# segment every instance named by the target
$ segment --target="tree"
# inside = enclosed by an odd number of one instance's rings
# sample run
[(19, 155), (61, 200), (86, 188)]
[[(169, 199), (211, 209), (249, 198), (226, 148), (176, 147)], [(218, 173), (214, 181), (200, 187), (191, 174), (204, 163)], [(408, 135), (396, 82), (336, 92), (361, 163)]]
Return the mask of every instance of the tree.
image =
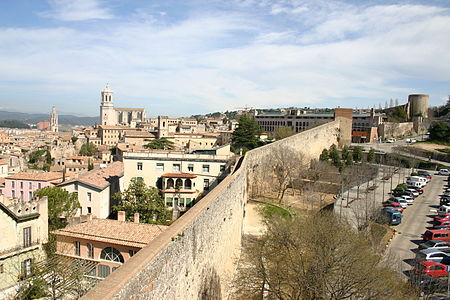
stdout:
[(134, 213), (139, 213), (140, 219), (143, 223), (162, 224), (167, 224), (167, 220), (171, 219), (170, 212), (165, 207), (164, 201), (161, 197), (157, 188), (146, 186), (143, 180), (138, 180), (137, 178), (133, 178), (125, 191), (114, 194), (113, 199), (118, 200), (119, 204), (113, 207), (113, 211), (117, 212), (120, 211), (125, 211), (127, 220), (132, 220)]
[(56, 187), (46, 187), (36, 191), (35, 194), (38, 197), (48, 197), (48, 219), (49, 231), (55, 230), (61, 228), (63, 228), (66, 224), (66, 218), (74, 216), (77, 210), (80, 206), (79, 202), (75, 193), (70, 193), (62, 188)]
[(371, 162), (375, 161), (375, 150), (374, 148), (370, 148), (370, 149), (367, 155), (367, 162)]
[(72, 143), (75, 144), (78, 139), (76, 136), (72, 136), (71, 139)]
[(94, 144), (89, 142), (90, 143), (86, 143), (81, 146), (79, 154), (85, 156), (93, 156), (98, 153), (98, 149), (97, 148)]
[(362, 148), (361, 146), (355, 146), (353, 150), (353, 158), (355, 162), (361, 162), (362, 160), (363, 153)]
[(88, 165), (88, 171), (90, 171), (94, 169), (94, 164), (90, 161), (92, 160), (89, 160)]
[(276, 140), (280, 140), (282, 139), (293, 135), (293, 131), (291, 127), (278, 127), (273, 134), (273, 136), (275, 139)]
[(327, 149), (323, 149), (323, 150), (320, 156), (319, 155), (319, 160), (322, 161), (328, 161), (330, 157), (329, 158), (329, 154)]
[(449, 124), (443, 121), (434, 121), (431, 125), (429, 129), (430, 135), (430, 139), (434, 141), (449, 143), (450, 143), (450, 128)]
[(274, 219), (267, 223), (267, 229), (262, 236), (249, 238), (244, 243), (243, 258), (238, 268), (237, 279), (233, 285), (237, 299), (392, 299), (414, 299), (412, 292), (408, 284), (404, 282), (398, 273), (383, 262), (383, 255), (376, 253), (366, 233), (362, 233), (355, 231), (342, 219), (337, 218), (334, 214), (320, 213), (306, 216)]
[(241, 115), (238, 120), (238, 126), (233, 133), (232, 138), (232, 147), (235, 152), (241, 149), (245, 152), (246, 151), (258, 147), (259, 136), (261, 131), (257, 122), (253, 119), (246, 115)]
[(155, 149), (170, 150), (174, 149), (174, 142), (164, 137), (162, 137), (158, 139), (148, 140), (148, 142), (144, 147), (148, 149)]
[(350, 152), (349, 152), (346, 157), (345, 162), (345, 163), (347, 166), (355, 164), (354, 163), (353, 154)]
[(330, 159), (331, 159), (334, 166), (338, 168), (341, 168), (343, 164), (342, 163), (339, 153), (338, 149), (337, 151), (337, 146), (334, 144), (333, 143), (330, 147), (329, 152)]

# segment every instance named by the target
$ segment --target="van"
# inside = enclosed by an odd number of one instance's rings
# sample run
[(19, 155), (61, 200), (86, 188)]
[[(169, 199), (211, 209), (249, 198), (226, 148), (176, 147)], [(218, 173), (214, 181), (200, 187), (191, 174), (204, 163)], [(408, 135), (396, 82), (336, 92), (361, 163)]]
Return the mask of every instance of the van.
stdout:
[(425, 241), (431, 240), (435, 240), (450, 241), (450, 230), (444, 229), (437, 229), (435, 230), (426, 230), (424, 234), (422, 234), (422, 239)]

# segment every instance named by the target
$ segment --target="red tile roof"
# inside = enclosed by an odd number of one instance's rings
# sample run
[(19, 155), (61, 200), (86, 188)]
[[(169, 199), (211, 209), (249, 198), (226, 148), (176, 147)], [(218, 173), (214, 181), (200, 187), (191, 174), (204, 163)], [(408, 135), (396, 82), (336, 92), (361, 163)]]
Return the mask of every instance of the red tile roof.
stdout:
[(41, 172), (39, 173), (19, 173), (6, 177), (6, 179), (26, 180), (41, 181), (51, 181), (58, 180), (63, 178), (63, 173), (57, 172)]
[(97, 168), (80, 175), (77, 179), (71, 180), (60, 184), (61, 187), (69, 183), (78, 182), (84, 183), (88, 185), (96, 187), (102, 190), (110, 185), (109, 179), (112, 177), (121, 177), (123, 174), (123, 163), (118, 161), (107, 165), (105, 168)]
[(120, 245), (142, 248), (144, 247), (166, 229), (169, 227), (167, 226), (128, 222), (106, 219), (94, 219), (90, 221), (69, 226), (52, 232), (55, 234), (61, 236), (66, 236)]
[(193, 174), (185, 173), (164, 173), (166, 174), (162, 174), (162, 177), (179, 178), (196, 178), (197, 176)]

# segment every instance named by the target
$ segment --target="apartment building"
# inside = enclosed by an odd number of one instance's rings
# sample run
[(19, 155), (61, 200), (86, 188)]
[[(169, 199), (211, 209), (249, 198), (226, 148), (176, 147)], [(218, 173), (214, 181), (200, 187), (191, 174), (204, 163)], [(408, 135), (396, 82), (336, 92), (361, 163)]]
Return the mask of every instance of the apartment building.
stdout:
[(19, 199), (22, 203), (23, 202), (31, 201), (36, 190), (50, 186), (54, 186), (57, 184), (62, 182), (63, 178), (63, 173), (57, 172), (46, 172), (32, 173), (26, 172), (24, 173), (19, 173), (9, 176), (5, 178), (5, 186), (1, 192), (7, 197)]
[(92, 215), (88, 215), (88, 221), (66, 227), (52, 232), (56, 236), (57, 250), (58, 254), (69, 258), (85, 260), (95, 263), (96, 267), (87, 276), (102, 280), (137, 253), (141, 249), (149, 244), (162, 232), (168, 228), (167, 226), (139, 223), (139, 214), (135, 214), (134, 222), (125, 222), (125, 212), (118, 212), (118, 220), (104, 219), (92, 219)]
[(77, 212), (76, 217), (85, 214), (91, 214), (99, 218), (108, 218), (111, 211), (112, 206), (116, 204), (112, 199), (112, 197), (115, 193), (120, 191), (121, 183), (121, 179), (123, 175), (123, 162), (115, 162), (92, 170), (80, 175), (78, 178), (58, 184), (58, 186), (66, 190), (71, 193), (76, 193), (80, 204), (80, 207)]
[(165, 202), (168, 207), (172, 207), (174, 202), (178, 204), (180, 209), (183, 210), (193, 205), (199, 196), (211, 189), (227, 174), (228, 168), (227, 164), (232, 156), (229, 145), (221, 147), (192, 153), (186, 153), (179, 151), (154, 151), (122, 152), (124, 171), (123, 181), (124, 185), (126, 189), (133, 177), (144, 181), (146, 185), (157, 187), (162, 191)]
[[(16, 285), (18, 281), (26, 279), (31, 273), (31, 268), (33, 263), (39, 261), (45, 257), (45, 253), (43, 249), (43, 244), (47, 243), (48, 237), (48, 217), (47, 198), (37, 199), (23, 203), (12, 200), (0, 194), (0, 228), (2, 232), (0, 241), (0, 291)], [(6, 294), (0, 294), (1, 296)]]

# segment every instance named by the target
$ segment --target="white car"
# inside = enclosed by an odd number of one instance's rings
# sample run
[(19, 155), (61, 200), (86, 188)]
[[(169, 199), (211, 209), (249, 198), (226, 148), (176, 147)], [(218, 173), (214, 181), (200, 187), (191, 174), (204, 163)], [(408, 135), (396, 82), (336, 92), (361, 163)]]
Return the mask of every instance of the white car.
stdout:
[(439, 175), (443, 175), (447, 176), (450, 175), (450, 171), (447, 169), (440, 169), (438, 172)]
[(419, 192), (418, 192), (414, 189), (408, 189), (409, 192), (411, 192), (411, 194), (415, 197), (419, 196)]
[(449, 214), (450, 212), (450, 206), (449, 206), (444, 205), (440, 206), (437, 212), (439, 213), (437, 214)]
[(407, 202), (408, 205), (412, 205), (414, 201), (414, 200), (411, 196), (403, 195), (399, 197), (403, 199)]
[(388, 138), (386, 142), (389, 143), (394, 143), (396, 140), (393, 138), (389, 138), (389, 140)]
[(405, 199), (402, 197), (394, 197), (393, 201), (397, 202), (398, 203), (399, 203), (402, 208), (406, 208), (407, 206), (412, 204), (412, 202), (410, 203)]

